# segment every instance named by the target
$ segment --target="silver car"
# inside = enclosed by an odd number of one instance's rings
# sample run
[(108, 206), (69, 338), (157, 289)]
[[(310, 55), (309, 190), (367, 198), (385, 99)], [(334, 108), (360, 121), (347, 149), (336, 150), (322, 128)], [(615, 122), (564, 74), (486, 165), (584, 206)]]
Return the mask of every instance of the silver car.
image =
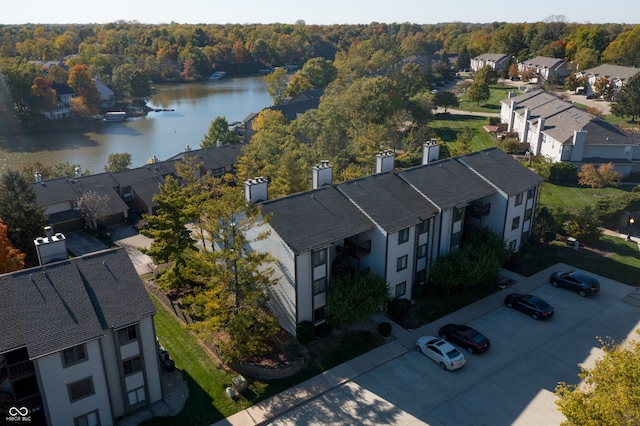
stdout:
[(458, 351), (455, 347), (443, 339), (431, 336), (423, 336), (418, 339), (416, 343), (417, 350), (439, 364), (442, 369), (455, 370), (462, 367), (466, 362), (464, 355)]

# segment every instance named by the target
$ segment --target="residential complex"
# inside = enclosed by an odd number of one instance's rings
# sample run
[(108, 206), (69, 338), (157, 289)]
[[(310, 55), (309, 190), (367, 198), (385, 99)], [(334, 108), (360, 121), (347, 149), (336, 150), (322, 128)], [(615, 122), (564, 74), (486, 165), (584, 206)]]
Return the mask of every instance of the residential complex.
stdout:
[(51, 263), (0, 276), (0, 366), (0, 410), (3, 419), (17, 412), (29, 418), (29, 424), (70, 425), (114, 425), (119, 418), (161, 399), (160, 366), (153, 319), (155, 310), (124, 248), (108, 250), (66, 260), (56, 260), (55, 250), (62, 247), (65, 254), (64, 237), (56, 233), (37, 240), (40, 251), (50, 243), (54, 248), (46, 254)]
[(271, 231), (267, 239), (251, 243), (253, 249), (270, 253), (275, 259), (277, 285), (272, 288), (272, 309), (284, 327), (295, 335), (295, 325), (306, 320), (318, 324), (326, 320), (326, 290), (332, 280), (354, 271), (369, 271), (385, 278), (390, 288), (390, 297), (411, 298), (413, 287), (426, 282), (433, 262), (457, 249), (467, 236), (475, 230), (486, 227), (503, 237), (510, 251), (517, 252), (530, 235), (537, 196), (542, 179), (499, 149), (493, 148), (436, 162), (438, 143), (431, 142), (424, 145), (423, 165), (394, 172), (394, 154), (388, 151), (382, 152), (376, 157), (376, 174), (338, 184), (332, 184), (330, 163), (324, 162), (313, 168), (314, 189), (275, 200), (266, 200), (268, 182), (264, 178), (245, 182), (245, 194), (254, 202), (260, 202), (263, 214), (272, 214), (270, 223), (252, 232)]

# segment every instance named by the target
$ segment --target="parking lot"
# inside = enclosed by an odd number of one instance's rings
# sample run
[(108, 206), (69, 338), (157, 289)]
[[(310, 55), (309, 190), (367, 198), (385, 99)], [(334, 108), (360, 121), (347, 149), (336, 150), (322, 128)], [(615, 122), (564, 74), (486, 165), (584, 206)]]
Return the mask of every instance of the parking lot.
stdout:
[[(637, 300), (629, 297), (637, 289), (600, 277), (602, 290), (594, 297), (581, 298), (578, 294), (548, 284), (549, 274), (556, 270), (570, 270), (569, 266), (561, 264), (530, 277), (521, 279), (513, 287), (504, 289), (483, 300), (413, 332), (404, 331), (394, 326), (395, 341), (340, 366), (295, 388), (221, 422), (225, 424), (250, 424), (297, 425), (348, 425), (467, 425), (558, 425), (565, 419), (556, 408), (553, 392), (558, 381), (578, 382), (579, 364), (591, 366), (601, 353), (597, 336), (610, 337), (618, 341), (635, 335), (632, 330), (640, 328), (640, 308)], [(438, 365), (414, 349), (416, 339), (422, 335), (437, 335), (439, 327), (447, 322), (466, 323), (479, 330), (491, 339), (492, 347), (487, 353), (476, 355), (465, 354), (468, 363), (462, 368), (454, 372), (441, 370)], [(534, 293), (555, 307), (555, 316), (549, 320), (537, 321), (502, 304), (503, 297), (510, 292)]]

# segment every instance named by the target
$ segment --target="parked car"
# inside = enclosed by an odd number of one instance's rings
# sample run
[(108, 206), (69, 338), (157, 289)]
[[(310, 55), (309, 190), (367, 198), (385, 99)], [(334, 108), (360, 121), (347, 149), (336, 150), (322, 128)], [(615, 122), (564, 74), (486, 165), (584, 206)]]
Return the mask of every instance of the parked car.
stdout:
[(571, 290), (577, 292), (580, 296), (584, 297), (588, 295), (592, 296), (599, 292), (600, 288), (600, 283), (596, 278), (578, 271), (571, 271), (567, 272), (557, 271), (550, 275), (550, 283), (555, 287), (563, 287)]
[(506, 296), (504, 302), (509, 308), (513, 308), (529, 315), (535, 320), (550, 318), (554, 313), (554, 308), (542, 299), (536, 296), (528, 294), (523, 294), (513, 293)]
[(439, 364), (442, 369), (455, 370), (462, 367), (466, 362), (464, 355), (458, 351), (455, 347), (443, 339), (431, 336), (423, 336), (418, 339), (416, 343), (416, 349)]
[(488, 338), (473, 328), (466, 325), (456, 324), (447, 324), (439, 329), (439, 336), (444, 339), (466, 349), (470, 353), (481, 353), (487, 351), (491, 344)]

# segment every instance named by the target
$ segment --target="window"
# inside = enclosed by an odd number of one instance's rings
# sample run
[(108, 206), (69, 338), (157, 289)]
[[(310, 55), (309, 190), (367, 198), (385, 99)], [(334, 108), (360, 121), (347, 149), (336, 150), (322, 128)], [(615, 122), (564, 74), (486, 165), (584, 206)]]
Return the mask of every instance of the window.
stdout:
[(422, 284), (426, 282), (426, 269), (422, 269), (422, 270), (416, 272), (415, 277), (415, 283), (418, 284)]
[(128, 395), (129, 405), (132, 406), (138, 403), (145, 401), (145, 395), (144, 386), (139, 388), (132, 391), (128, 392)]
[(423, 245), (419, 245), (417, 249), (417, 258), (420, 259), (426, 257), (427, 253), (427, 244), (421, 244)]
[(530, 208), (525, 210), (524, 219), (524, 221), (527, 221), (531, 219), (532, 215), (532, 208)]
[(511, 240), (509, 244), (509, 249), (511, 252), (515, 252), (516, 250), (516, 240)]
[(137, 326), (134, 325), (118, 330), (118, 334), (120, 345), (124, 345), (132, 341), (138, 340), (137, 339), (137, 334), (136, 327)]
[(518, 195), (517, 193), (515, 200), (515, 204), (516, 206), (522, 204), (523, 199), (523, 195), (524, 194), (520, 193)]
[(87, 359), (86, 350), (86, 346), (83, 344), (70, 348), (66, 349), (62, 351), (63, 367), (66, 368), (70, 366), (84, 361)]
[(312, 258), (313, 266), (314, 267), (320, 266), (326, 264), (326, 250), (322, 250), (318, 251), (314, 251), (312, 254)]
[(136, 356), (136, 357), (128, 359), (124, 361), (123, 362), (123, 367), (124, 375), (127, 375), (135, 373), (141, 370), (142, 366), (141, 365), (141, 360), (139, 356)]
[(461, 232), (456, 232), (451, 235), (451, 246), (452, 248), (457, 246), (460, 244), (461, 238)]
[(535, 188), (527, 191), (527, 200), (534, 198), (535, 194)]
[(407, 268), (408, 259), (408, 255), (404, 255), (406, 256), (399, 257), (397, 260), (397, 271), (399, 271), (403, 270)]
[(520, 224), (520, 216), (516, 217), (512, 220), (512, 225), (511, 229), (514, 230), (518, 228)]
[(408, 241), (409, 239), (409, 228), (406, 228), (399, 231), (398, 236), (398, 245), (402, 244)]
[(395, 297), (398, 298), (404, 296), (406, 293), (406, 280), (405, 282), (395, 285)]
[(462, 220), (462, 209), (460, 208), (454, 208), (453, 215), (453, 221), (454, 223)]
[(98, 414), (98, 410), (91, 412), (81, 416), (76, 417), (74, 420), (74, 426), (100, 426), (99, 416)]
[(94, 394), (94, 390), (92, 381), (91, 376), (87, 378), (67, 385), (70, 399), (71, 402), (73, 402), (83, 398)]
[(327, 283), (326, 277), (324, 277), (314, 280), (313, 285), (313, 294), (316, 295), (318, 294), (326, 291), (326, 281)]
[(428, 220), (423, 220), (418, 226), (418, 233), (421, 234), (428, 232), (429, 226), (429, 220), (427, 219)]
[(321, 322), (326, 320), (326, 312), (325, 305), (314, 310), (314, 323), (316, 323)]

